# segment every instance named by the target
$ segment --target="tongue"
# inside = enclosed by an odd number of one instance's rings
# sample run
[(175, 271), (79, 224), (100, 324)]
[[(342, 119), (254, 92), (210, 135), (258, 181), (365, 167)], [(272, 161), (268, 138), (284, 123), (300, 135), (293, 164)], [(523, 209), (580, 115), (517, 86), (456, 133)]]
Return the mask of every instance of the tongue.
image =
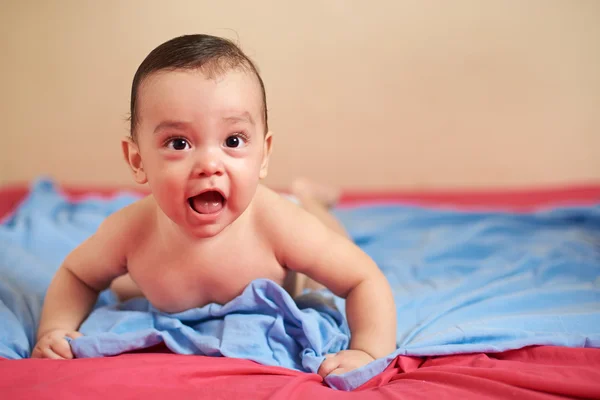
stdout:
[(209, 214), (218, 212), (223, 206), (223, 198), (221, 194), (215, 191), (209, 191), (211, 192), (206, 192), (194, 197), (191, 199), (193, 207), (198, 213), (205, 214)]

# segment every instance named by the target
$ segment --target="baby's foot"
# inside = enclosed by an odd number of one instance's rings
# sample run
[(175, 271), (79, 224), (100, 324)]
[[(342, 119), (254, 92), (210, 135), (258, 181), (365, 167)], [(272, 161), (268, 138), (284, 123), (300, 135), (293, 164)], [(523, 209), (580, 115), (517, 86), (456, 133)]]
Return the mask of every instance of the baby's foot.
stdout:
[(310, 198), (322, 204), (327, 208), (331, 208), (337, 204), (341, 195), (341, 191), (339, 189), (326, 185), (317, 183), (305, 178), (298, 178), (291, 184), (291, 193), (301, 200), (305, 198)]

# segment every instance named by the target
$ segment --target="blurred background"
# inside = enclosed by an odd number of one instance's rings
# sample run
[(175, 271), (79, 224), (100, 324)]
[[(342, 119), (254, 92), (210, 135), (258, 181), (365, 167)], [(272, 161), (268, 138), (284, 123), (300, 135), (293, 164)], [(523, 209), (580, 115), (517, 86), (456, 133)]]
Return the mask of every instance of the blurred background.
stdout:
[(138, 65), (152, 48), (173, 37), (189, 33), (206, 33), (233, 38), (258, 65), (266, 85), (271, 129), (275, 132), (274, 152), (267, 184), (284, 188), (295, 176), (304, 176), (345, 188), (366, 190), (530, 187), (600, 182), (600, 0), (467, 0), (261, 1), (46, 1), (0, 1), (0, 70), (2, 138), (0, 145), (0, 184), (29, 181), (43, 174), (68, 184), (129, 185), (134, 184), (120, 152), (120, 138), (126, 135), (131, 81)]

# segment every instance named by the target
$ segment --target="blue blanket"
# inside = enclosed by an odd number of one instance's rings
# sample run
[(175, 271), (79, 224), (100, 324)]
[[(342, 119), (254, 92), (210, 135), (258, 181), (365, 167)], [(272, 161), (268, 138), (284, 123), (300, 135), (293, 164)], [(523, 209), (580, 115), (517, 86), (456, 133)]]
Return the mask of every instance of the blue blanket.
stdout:
[[(497, 352), (532, 345), (554, 345), (576, 347), (600, 347), (600, 206), (554, 209), (524, 214), (493, 212), (464, 212), (392, 205), (357, 207), (335, 211), (356, 242), (379, 264), (393, 287), (398, 313), (397, 352), (343, 376), (329, 376), (326, 381), (330, 386), (346, 390), (354, 388), (381, 372), (397, 354), (421, 356), (479, 352)], [(317, 370), (324, 354), (345, 348), (349, 342), (343, 300), (334, 297), (337, 310), (321, 300), (329, 293), (312, 293), (297, 304), (278, 285), (266, 280), (252, 282), (241, 296), (222, 306), (214, 304), (177, 314), (160, 313), (144, 300), (138, 298), (118, 305), (109, 291), (102, 293), (95, 310), (80, 329), (87, 335), (71, 342), (74, 351), (79, 357), (115, 354), (164, 342), (173, 352), (248, 358), (267, 365), (277, 365), (313, 372)], [(69, 251), (91, 234), (106, 216), (135, 200), (135, 196), (126, 193), (111, 199), (91, 199), (72, 204), (56, 191), (51, 181), (41, 180), (34, 185), (30, 194), (15, 214), (0, 226), (0, 356), (13, 359), (28, 357), (33, 344), (44, 293), (53, 274)]]

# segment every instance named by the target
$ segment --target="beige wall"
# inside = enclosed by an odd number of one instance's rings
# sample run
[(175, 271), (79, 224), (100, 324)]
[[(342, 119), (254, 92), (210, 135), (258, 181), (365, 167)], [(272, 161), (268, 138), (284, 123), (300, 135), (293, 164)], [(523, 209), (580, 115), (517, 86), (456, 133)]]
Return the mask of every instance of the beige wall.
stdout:
[(131, 179), (120, 155), (119, 137), (125, 135), (131, 79), (139, 63), (152, 48), (169, 38), (186, 33), (203, 32), (235, 38), (260, 67), (267, 86), (271, 125), (277, 136), (269, 183), (280, 186), (299, 174), (352, 188), (412, 188), (564, 184), (568, 182), (600, 181), (600, 0), (405, 1), (383, 0), (345, 1), (172, 1), (53, 1), (0, 1), (1, 97), (0, 182), (23, 181), (44, 173), (70, 183), (131, 183)]

